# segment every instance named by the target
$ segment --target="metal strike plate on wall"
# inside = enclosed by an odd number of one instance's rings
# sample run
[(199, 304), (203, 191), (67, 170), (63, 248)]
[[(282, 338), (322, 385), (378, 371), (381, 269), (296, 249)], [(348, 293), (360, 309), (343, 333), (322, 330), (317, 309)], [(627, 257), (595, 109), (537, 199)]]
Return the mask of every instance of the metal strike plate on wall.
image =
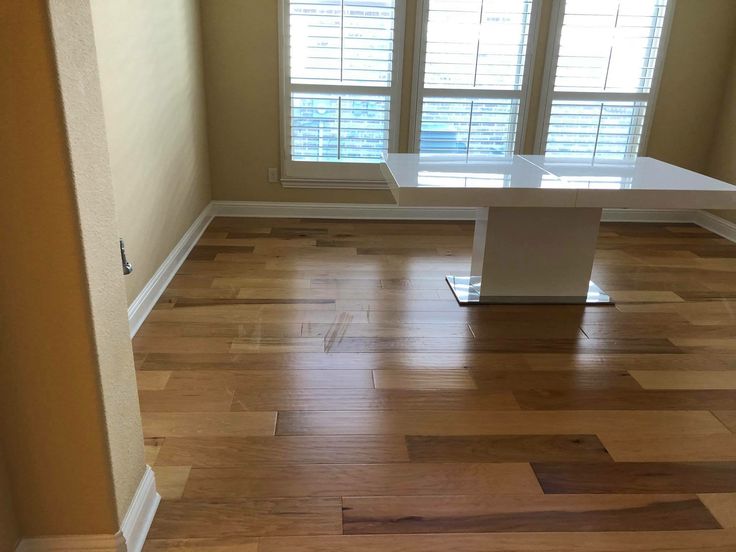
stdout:
[(119, 240), (120, 248), (123, 274), (128, 275), (132, 273), (133, 267), (131, 263), (127, 260), (126, 255), (124, 242), (122, 238)]

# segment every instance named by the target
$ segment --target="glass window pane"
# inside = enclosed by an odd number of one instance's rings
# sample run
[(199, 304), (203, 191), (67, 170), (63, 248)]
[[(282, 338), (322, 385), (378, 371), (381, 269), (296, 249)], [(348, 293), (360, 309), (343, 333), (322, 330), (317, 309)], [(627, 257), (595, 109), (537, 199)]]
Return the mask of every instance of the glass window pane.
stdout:
[(359, 162), (379, 162), (382, 153), (388, 150), (390, 97), (385, 95), (315, 94), (295, 92), (291, 94), (291, 158), (296, 161)]
[(647, 108), (647, 102), (597, 101), (563, 101), (555, 100), (552, 104), (546, 148), (546, 155), (554, 157), (569, 157), (605, 159), (624, 159), (637, 156)]
[(497, 99), (424, 97), (420, 133), (420, 153), (463, 154), (467, 156), (506, 156), (514, 153), (515, 140), (519, 110), (519, 101), (515, 99)]

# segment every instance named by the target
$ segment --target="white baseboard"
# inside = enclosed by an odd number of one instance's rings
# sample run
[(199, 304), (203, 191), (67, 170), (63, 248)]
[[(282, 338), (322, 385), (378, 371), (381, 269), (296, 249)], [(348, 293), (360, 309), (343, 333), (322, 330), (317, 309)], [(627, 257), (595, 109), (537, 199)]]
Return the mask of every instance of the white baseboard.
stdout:
[(128, 317), (131, 337), (133, 337), (160, 297), (212, 219), (210, 203), (202, 212), (192, 224), (135, 299), (128, 308)]
[(84, 535), (74, 535), (31, 538), (23, 539), (17, 548), (15, 552), (140, 552), (142, 548), (160, 501), (160, 495), (156, 492), (155, 477), (153, 471), (150, 466), (146, 466), (146, 470), (122, 523), (121, 530), (114, 534)]
[(704, 228), (733, 242), (736, 242), (736, 223), (727, 220), (707, 211), (698, 211), (693, 222)]
[(439, 208), (401, 207), (391, 204), (301, 203), (257, 202), (223, 201), (212, 201), (211, 206), (213, 216), (254, 217), (297, 218), (354, 219), (401, 220), (475, 220), (475, 208)]
[(161, 498), (156, 489), (155, 475), (153, 469), (148, 465), (121, 525), (121, 529), (117, 536), (121, 535), (126, 547), (126, 552), (140, 552), (142, 548), (160, 502)]

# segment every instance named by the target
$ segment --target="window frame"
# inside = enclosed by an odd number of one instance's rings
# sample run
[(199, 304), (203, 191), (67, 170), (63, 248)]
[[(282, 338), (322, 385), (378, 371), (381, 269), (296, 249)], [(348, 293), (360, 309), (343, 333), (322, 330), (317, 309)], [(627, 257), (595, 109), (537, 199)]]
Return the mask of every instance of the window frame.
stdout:
[[(444, 89), (443, 97), (476, 97), (485, 99), (519, 97), (519, 111), (515, 141), (514, 154), (520, 154), (524, 146), (529, 118), (529, 109), (532, 97), (534, 71), (538, 46), (542, 5), (542, 0), (532, 0), (522, 86), (519, 91), (507, 90), (460, 89)], [(421, 130), (421, 116), (424, 97), (424, 79), (429, 9), (429, 0), (417, 0), (412, 80), (411, 107), (409, 126), (409, 152), (419, 153)], [(428, 88), (427, 91), (441, 90)]]
[(645, 156), (659, 93), (664, 66), (666, 60), (671, 28), (677, 0), (668, 0), (654, 69), (650, 91), (645, 93), (595, 92), (575, 92), (565, 91), (555, 93), (554, 89), (562, 30), (565, 12), (566, 0), (552, 0), (553, 4), (549, 27), (549, 34), (539, 106), (539, 112), (534, 149), (536, 154), (545, 154), (553, 100), (558, 99), (566, 100), (571, 99), (583, 101), (647, 101), (646, 113), (644, 118), (637, 156)]
[(380, 163), (363, 163), (312, 161), (295, 161), (291, 159), (291, 92), (305, 90), (323, 93), (365, 93), (366, 90), (388, 96), (390, 103), (388, 152), (396, 152), (398, 148), (400, 126), (406, 11), (406, 0), (395, 0), (395, 10), (393, 44), (393, 55), (391, 87), (383, 87), (297, 84), (295, 91), (290, 81), (289, 0), (279, 0), (278, 4), (280, 116), (281, 183), (284, 188), (341, 188), (364, 189), (383, 189), (388, 188), (380, 172)]

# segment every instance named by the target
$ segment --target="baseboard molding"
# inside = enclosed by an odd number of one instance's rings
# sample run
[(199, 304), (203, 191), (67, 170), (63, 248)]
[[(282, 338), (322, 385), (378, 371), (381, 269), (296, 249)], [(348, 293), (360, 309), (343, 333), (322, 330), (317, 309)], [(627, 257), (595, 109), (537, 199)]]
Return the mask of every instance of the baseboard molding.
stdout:
[(84, 535), (73, 535), (22, 539), (15, 552), (141, 552), (147, 535), (160, 501), (160, 496), (156, 490), (154, 471), (147, 465), (146, 470), (122, 523), (121, 530), (114, 534)]
[(143, 322), (150, 312), (204, 231), (212, 218), (210, 203), (195, 220), (138, 295), (128, 308), (128, 315), (131, 338), (135, 335)]
[[(212, 201), (210, 213), (214, 216), (299, 218), (401, 220), (431, 220), (446, 221), (458, 220), (462, 221), (475, 220), (476, 208), (459, 207), (455, 208), (401, 207), (391, 204), (341, 204), (319, 203), (285, 203), (222, 201)], [(608, 222), (694, 222), (698, 211), (676, 210), (604, 209), (602, 220)]]
[[(212, 201), (194, 222), (129, 308), (128, 313), (131, 337), (135, 334), (211, 220), (215, 216), (267, 218), (309, 218), (342, 219), (468, 221), (475, 219), (475, 208), (436, 208), (402, 207), (390, 204), (369, 205), (364, 204), (285, 203), (267, 202)], [(677, 210), (604, 209), (602, 218), (604, 222), (681, 223), (694, 223), (736, 243), (736, 225), (707, 211)]]
[(121, 529), (117, 536), (121, 535), (127, 547), (126, 552), (140, 552), (142, 548), (160, 502), (161, 498), (156, 489), (155, 475), (153, 469), (148, 465), (121, 525)]
[(698, 211), (693, 222), (704, 228), (733, 242), (736, 242), (736, 223), (727, 220), (707, 211)]
[(294, 203), (221, 201), (212, 201), (211, 206), (212, 216), (296, 218), (356, 219), (399, 220), (475, 220), (475, 208), (436, 208), (402, 207), (392, 204)]

